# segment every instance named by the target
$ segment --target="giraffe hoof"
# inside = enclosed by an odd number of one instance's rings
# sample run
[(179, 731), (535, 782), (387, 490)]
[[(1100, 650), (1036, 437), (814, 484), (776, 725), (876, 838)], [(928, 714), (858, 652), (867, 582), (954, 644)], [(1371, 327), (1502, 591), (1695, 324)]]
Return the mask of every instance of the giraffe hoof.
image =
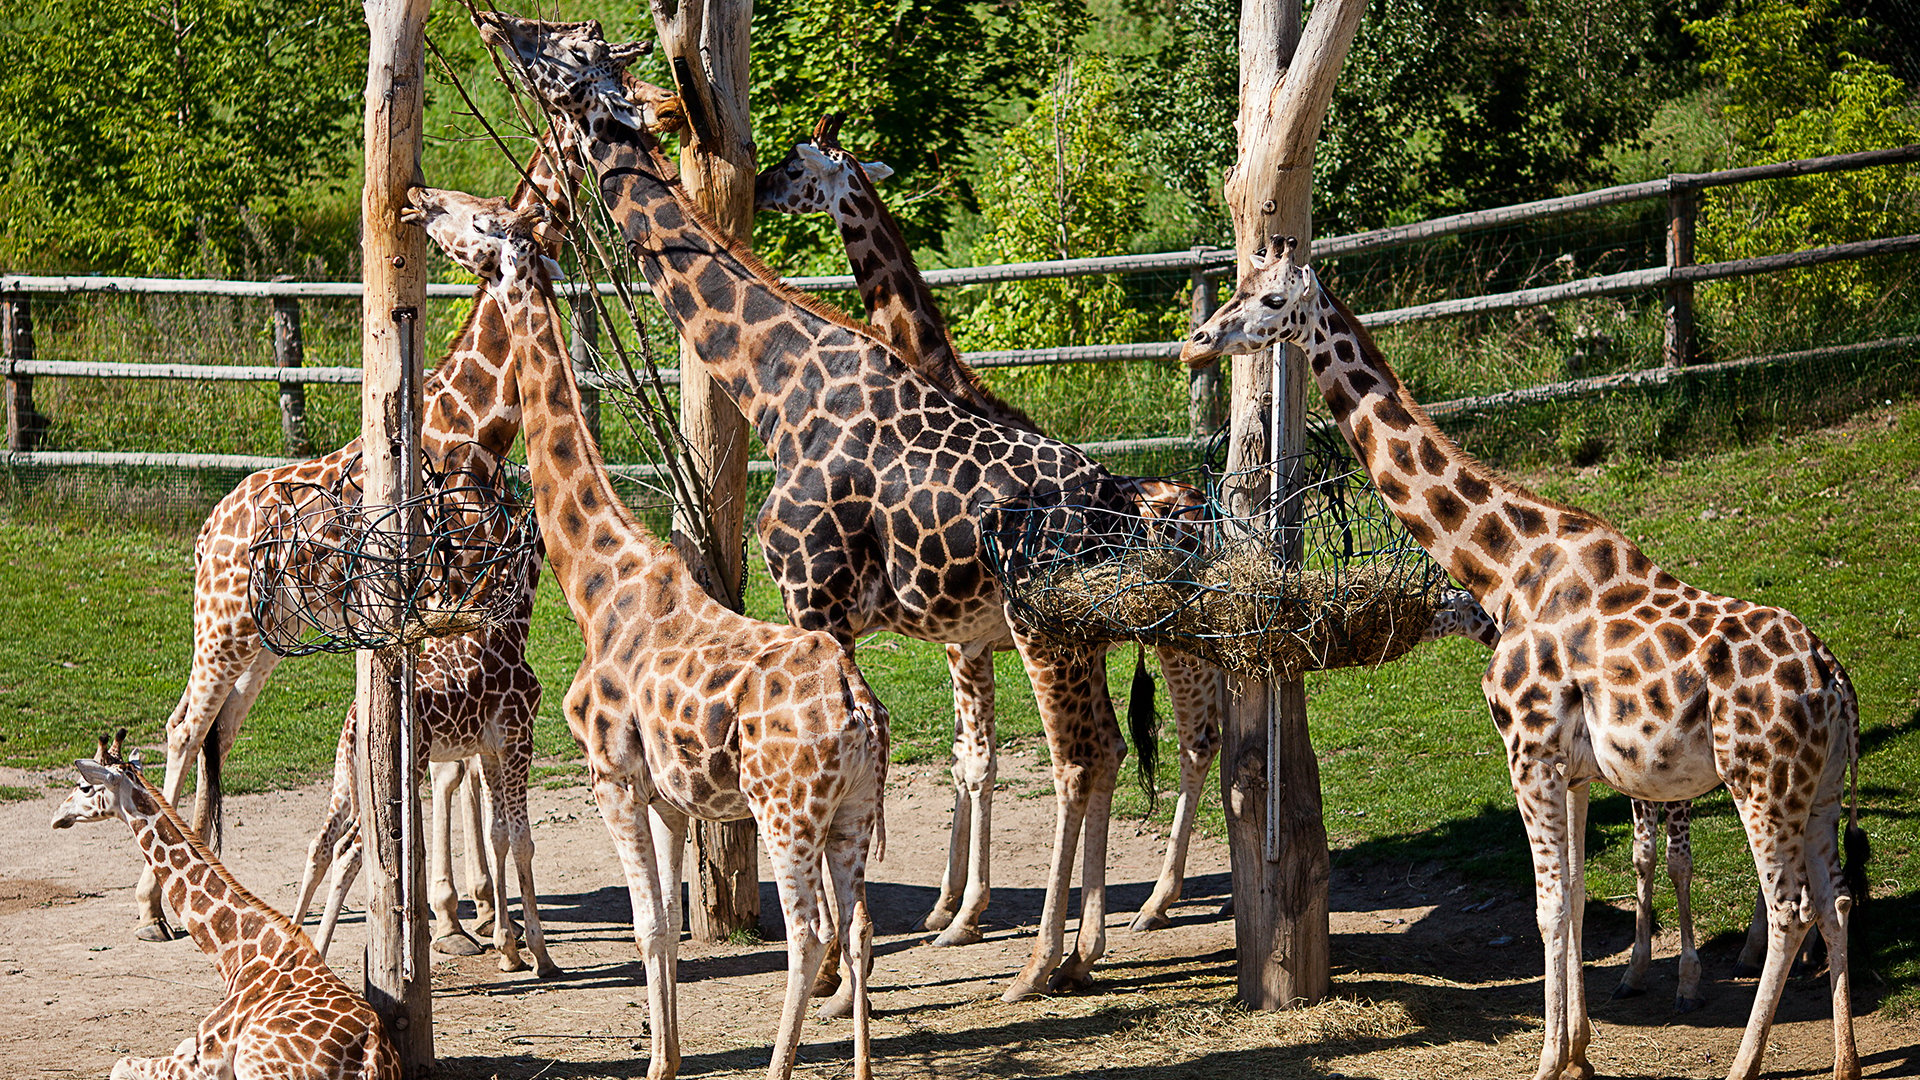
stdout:
[(977, 926), (955, 923), (935, 938), (932, 944), (938, 947), (960, 946), (977, 943), (983, 940), (983, 935)]
[(1706, 999), (1699, 997), (1678, 996), (1675, 1002), (1675, 1012), (1684, 1014), (1696, 1011), (1704, 1007)]
[(1032, 981), (1022, 977), (1015, 980), (1003, 994), (1001, 999), (1003, 1003), (1011, 1003), (1020, 1001), (1039, 992), (1041, 988)]
[(1048, 982), (1049, 992), (1063, 994), (1084, 991), (1094, 984), (1089, 972), (1073, 972), (1064, 967), (1053, 973)]
[(852, 995), (850, 991), (844, 994), (836, 994), (822, 1004), (816, 1015), (820, 1020), (835, 1020), (849, 1018), (853, 1012)]
[(925, 919), (922, 924), (924, 929), (938, 932), (946, 929), (953, 921), (957, 912), (936, 907)]
[(442, 955), (457, 956), (472, 956), (481, 954), (484, 950), (480, 943), (471, 936), (460, 930), (436, 938), (431, 945), (433, 951)]
[(810, 991), (810, 996), (814, 998), (829, 998), (834, 996), (842, 985), (842, 980), (837, 971), (830, 973), (824, 971), (817, 975)]
[(1732, 977), (1744, 979), (1751, 978), (1757, 978), (1761, 973), (1760, 967), (1737, 961), (1732, 968)]
[(1136, 917), (1132, 923), (1130, 929), (1135, 932), (1148, 932), (1167, 928), (1172, 924), (1165, 912), (1151, 912), (1143, 910)]
[(550, 960), (542, 960), (536, 965), (535, 974), (538, 979), (556, 978), (564, 974), (564, 970)]
[(500, 971), (508, 973), (528, 970), (530, 965), (516, 953), (502, 952), (499, 967)]
[(137, 929), (135, 935), (137, 940), (149, 942), (167, 942), (175, 939), (178, 935), (164, 921), (158, 920), (146, 924)]
[(1615, 988), (1611, 996), (1613, 1000), (1629, 999), (1644, 996), (1646, 992), (1644, 988), (1631, 986), (1623, 983)]
[(1218, 918), (1233, 918), (1235, 914), (1235, 907), (1233, 898), (1230, 896), (1222, 904), (1216, 914)]

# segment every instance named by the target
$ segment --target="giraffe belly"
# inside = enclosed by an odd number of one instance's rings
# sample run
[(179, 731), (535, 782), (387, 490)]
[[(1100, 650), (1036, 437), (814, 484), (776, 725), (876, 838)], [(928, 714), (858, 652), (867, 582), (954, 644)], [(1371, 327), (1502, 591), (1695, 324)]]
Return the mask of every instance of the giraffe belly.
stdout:
[(1689, 800), (1704, 795), (1719, 785), (1710, 729), (1704, 725), (1688, 726), (1670, 722), (1590, 724), (1584, 744), (1584, 762), (1577, 762), (1576, 774), (1599, 779), (1631, 798), (1660, 802)]

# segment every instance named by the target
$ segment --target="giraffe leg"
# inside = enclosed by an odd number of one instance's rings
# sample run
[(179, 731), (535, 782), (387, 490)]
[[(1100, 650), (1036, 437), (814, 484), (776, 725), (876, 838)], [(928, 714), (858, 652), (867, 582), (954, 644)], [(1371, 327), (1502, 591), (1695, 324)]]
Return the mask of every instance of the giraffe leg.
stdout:
[(149, 1058), (124, 1057), (117, 1061), (110, 1073), (110, 1080), (233, 1080), (234, 1072), (229, 1061), (203, 1062), (196, 1039), (191, 1037), (182, 1041), (172, 1056)]
[[(224, 763), (237, 739), (245, 719), (281, 658), (276, 654), (260, 648), (256, 643), (254, 655), (221, 706), (213, 731), (219, 733), (215, 748), (216, 762)], [(198, 783), (193, 820), (194, 828), (210, 850), (218, 855), (223, 841), (224, 802), (221, 784), (217, 775), (209, 775), (204, 755), (198, 762)]]
[[(463, 866), (469, 893), (474, 901), (476, 926), (489, 926), (494, 920), (496, 893), (504, 890), (504, 869), (494, 865), (486, 855), (486, 806), (488, 799), (480, 754), (466, 760), (466, 778), (460, 787), (459, 809), (462, 814), (467, 841), (463, 849)], [(508, 926), (517, 941), (521, 939), (521, 931), (509, 915)]]
[(1834, 1053), (1833, 1080), (1859, 1080), (1858, 1053), (1853, 1034), (1848, 951), (1848, 927), (1853, 899), (1845, 890), (1839, 855), (1833, 844), (1839, 807), (1836, 799), (1832, 814), (1816, 813), (1809, 827), (1808, 860), (1810, 892), (1819, 929), (1826, 948), (1833, 1020)]
[(1675, 890), (1677, 906), (1676, 917), (1681, 938), (1675, 1010), (1684, 1014), (1705, 1005), (1700, 993), (1701, 963), (1696, 948), (1690, 901), (1692, 866), (1690, 843), (1690, 801), (1667, 803), (1667, 869)]
[[(432, 950), (443, 955), (468, 956), (481, 954), (484, 947), (462, 927), (458, 913), (459, 897), (452, 878), (451, 832), (454, 816), (464, 810), (478, 785), (477, 777), (470, 779), (467, 761), (432, 761), (429, 766), (433, 790), (433, 798), (429, 856), (429, 907), (431, 912), (430, 933)], [(476, 858), (483, 862), (484, 834), (480, 828), (468, 825), (466, 850), (470, 886), (476, 878), (471, 868)]]
[(942, 931), (933, 943), (940, 946), (971, 944), (983, 938), (978, 926), (990, 899), (990, 849), (992, 797), (997, 774), (995, 736), (993, 651), (986, 648), (971, 658), (960, 645), (946, 646), (956, 709), (953, 778), (956, 795), (947, 871), (939, 900), (924, 924), (928, 929)]
[(310, 844), (296, 903), (289, 912), (296, 924), (303, 923), (323, 875), (334, 860), (336, 847), (347, 832), (357, 827), (353, 782), (353, 751), (354, 711), (350, 706), (337, 748), (333, 779), (326, 813), (321, 828)]
[(1765, 961), (1769, 930), (1769, 921), (1765, 890), (1757, 890), (1753, 912), (1744, 944), (1734, 966), (1734, 976), (1743, 978), (1757, 977)]
[(1180, 788), (1163, 867), (1153, 893), (1136, 916), (1130, 928), (1138, 933), (1170, 926), (1169, 909), (1181, 896), (1192, 832), (1205, 782), (1220, 745), (1220, 718), (1224, 703), (1225, 679), (1220, 670), (1173, 650), (1156, 650), (1175, 712), (1180, 758)]
[[(617, 853), (629, 888), (636, 943), (646, 970), (649, 1013), (649, 1055), (648, 1080), (668, 1080), (677, 1073), (680, 1057), (677, 1030), (677, 988), (674, 978), (677, 926), (668, 928), (669, 902), (656, 858), (651, 814), (630, 782), (596, 774), (593, 781), (593, 794)], [(569, 702), (569, 712), (585, 712)]]
[(507, 860), (510, 854), (521, 899), (527, 948), (534, 954), (537, 977), (548, 978), (561, 972), (547, 954), (539, 913), (533, 870), (534, 847), (527, 808), (527, 779), (530, 767), (530, 754), (513, 747), (502, 757), (482, 756), (482, 770), (492, 809), (491, 834), (496, 876), (495, 947), (501, 952), (501, 970), (523, 970), (525, 965), (518, 955), (506, 900)]
[[(794, 822), (774, 815), (757, 806), (763, 841), (782, 904), (788, 948), (788, 966), (785, 996), (767, 1075), (770, 1080), (784, 1080), (792, 1074), (812, 983), (834, 930), (823, 914), (822, 854), (817, 846), (800, 839)], [(864, 979), (857, 966), (849, 964), (849, 980)]]
[(1082, 865), (1082, 902), (1075, 951), (1049, 978), (1049, 991), (1066, 992), (1085, 989), (1092, 984), (1091, 969), (1104, 953), (1106, 904), (1104, 875), (1113, 787), (1097, 790), (1088, 799)]
[(1586, 1053), (1591, 1042), (1591, 1030), (1583, 971), (1582, 949), (1587, 892), (1585, 878), (1586, 834), (1589, 800), (1589, 783), (1583, 782), (1570, 786), (1567, 793), (1569, 810), (1568, 823), (1570, 887), (1567, 891), (1570, 930), (1565, 953), (1568, 1023), (1568, 1062), (1562, 1076), (1590, 1080), (1595, 1073)]
[(1643, 800), (1630, 799), (1633, 828), (1632, 860), (1636, 876), (1636, 905), (1635, 938), (1626, 971), (1612, 995), (1614, 999), (1637, 997), (1645, 994), (1645, 980), (1650, 961), (1654, 911), (1655, 831), (1660, 804)]
[(1732, 1080), (1751, 1080), (1758, 1074), (1768, 1034), (1794, 958), (1812, 920), (1805, 810), (1796, 816), (1778, 804), (1784, 794), (1766, 790), (1764, 778), (1751, 789), (1729, 786), (1746, 829), (1767, 904), (1768, 939), (1766, 956), (1746, 1028), (1728, 1076)]
[(363, 853), (356, 822), (355, 827), (342, 835), (336, 845), (333, 860), (333, 873), (328, 899), (314, 941), (316, 947), (323, 957), (326, 955), (340, 915), (351, 887), (361, 867)]
[(853, 1019), (854, 1080), (872, 1080), (869, 983), (872, 961), (872, 926), (866, 899), (864, 876), (876, 816), (872, 804), (856, 807), (843, 803), (837, 814), (826, 857), (835, 927), (848, 972), (845, 1014)]

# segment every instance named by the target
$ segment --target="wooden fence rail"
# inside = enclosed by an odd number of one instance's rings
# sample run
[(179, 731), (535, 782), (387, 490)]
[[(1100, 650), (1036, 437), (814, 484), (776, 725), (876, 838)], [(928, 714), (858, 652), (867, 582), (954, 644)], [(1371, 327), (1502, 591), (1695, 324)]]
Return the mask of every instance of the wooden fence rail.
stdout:
[[(0, 275), (8, 450), (33, 451), (46, 421), (33, 405), (34, 377), (136, 378), (275, 382), (279, 385), (283, 434), (289, 457), (310, 456), (305, 428), (304, 386), (314, 383), (351, 384), (361, 381), (358, 366), (306, 366), (299, 325), (301, 300), (357, 298), (362, 287), (356, 282), (232, 281), (122, 277)], [(1327, 260), (1642, 200), (1664, 198), (1669, 206), (1664, 265), (1516, 291), (1439, 301), (1361, 315), (1362, 323), (1375, 327), (1522, 309), (1587, 297), (1659, 290), (1663, 293), (1665, 320), (1663, 359), (1667, 366), (1687, 365), (1694, 357), (1693, 290), (1695, 283), (1920, 250), (1920, 235), (1883, 238), (1782, 254), (1700, 265), (1692, 261), (1698, 191), (1711, 187), (1920, 161), (1920, 145), (1894, 148), (1664, 178), (1314, 241), (1315, 259)], [(122, 363), (36, 360), (30, 297), (90, 293), (217, 296), (272, 300), (275, 366)], [(1233, 251), (1203, 246), (1177, 252), (930, 270), (924, 273), (930, 285), (948, 287), (1099, 274), (1178, 271), (1188, 273), (1192, 319), (1196, 324), (1212, 312), (1217, 280), (1232, 270)], [(965, 353), (968, 363), (980, 368), (1176, 358), (1180, 341)], [(1191, 375), (1189, 418), (1191, 438), (1217, 430), (1221, 413), (1217, 370)], [(599, 391), (612, 383), (592, 372), (588, 356), (599, 329), (589, 314), (574, 322), (574, 352), (591, 420), (597, 420)], [(854, 288), (851, 275), (786, 278), (793, 287), (816, 291)], [(117, 455), (153, 465), (175, 457), (179, 465), (242, 458), (235, 455), (154, 455)], [(472, 285), (437, 284), (427, 287), (430, 298), (470, 298)], [(586, 286), (563, 283), (562, 295), (579, 295)], [(677, 383), (679, 372), (661, 372), (668, 384)], [(612, 284), (600, 284), (601, 295), (613, 295)]]

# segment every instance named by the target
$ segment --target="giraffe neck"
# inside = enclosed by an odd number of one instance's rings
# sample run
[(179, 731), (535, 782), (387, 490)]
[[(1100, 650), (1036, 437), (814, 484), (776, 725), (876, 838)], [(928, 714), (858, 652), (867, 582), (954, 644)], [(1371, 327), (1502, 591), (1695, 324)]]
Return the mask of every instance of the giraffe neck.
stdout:
[(1445, 436), (1407, 391), (1350, 309), (1319, 287), (1307, 350), (1316, 381), (1340, 430), (1372, 478), (1381, 497), (1418, 543), (1484, 608), (1510, 629), (1517, 614), (1509, 605), (1515, 583), (1545, 541), (1590, 532), (1605, 525), (1592, 516), (1545, 500), (1485, 467)]
[(910, 366), (978, 415), (1004, 426), (1045, 435), (1027, 414), (995, 396), (960, 357), (940, 309), (919, 270), (903, 235), (872, 182), (856, 167), (850, 167), (850, 193), (835, 202), (832, 210), (870, 320)]
[[(510, 364), (511, 353), (505, 321), (497, 303), (484, 285), (477, 286), (473, 306), (447, 357), (430, 373), (423, 394), (423, 439), (431, 459), (443, 463), (466, 443), (476, 443), (498, 458), (505, 458), (521, 429), (521, 409), (517, 386)], [(557, 164), (560, 154), (550, 133), (535, 152), (508, 203), (516, 212), (543, 202), (550, 208), (553, 224), (562, 226), (570, 220), (578, 177), (572, 168)], [(543, 247), (546, 255), (558, 257), (557, 243)]]
[(525, 275), (496, 285), (492, 291), (511, 330), (514, 363), (523, 409), (528, 466), (548, 561), (584, 633), (612, 598), (615, 567), (625, 559), (639, 559), (638, 565), (619, 567), (618, 577), (645, 575), (653, 565), (679, 557), (639, 525), (616, 494), (597, 445), (588, 433), (575, 378), (557, 327), (558, 315), (550, 296)]
[(303, 948), (315, 960), (319, 959), (304, 935), (287, 919), (235, 881), (230, 872), (193, 837), (193, 832), (145, 777), (138, 777), (134, 805), (119, 807), (146, 859), (156, 872), (168, 901), (199, 948), (212, 957), (231, 991), (245, 964), (263, 955), (276, 955)]
[(676, 180), (664, 179), (646, 137), (609, 111), (595, 109), (584, 122), (594, 134), (587, 147), (601, 178), (602, 194), (654, 292), (695, 355), (750, 422), (778, 462), (793, 457), (781, 433), (800, 437), (817, 422), (816, 405), (831, 411), (833, 390), (865, 374), (874, 374), (893, 384), (915, 382), (914, 392), (931, 391), (871, 330), (788, 288), (748, 254), (730, 245), (693, 205)]

